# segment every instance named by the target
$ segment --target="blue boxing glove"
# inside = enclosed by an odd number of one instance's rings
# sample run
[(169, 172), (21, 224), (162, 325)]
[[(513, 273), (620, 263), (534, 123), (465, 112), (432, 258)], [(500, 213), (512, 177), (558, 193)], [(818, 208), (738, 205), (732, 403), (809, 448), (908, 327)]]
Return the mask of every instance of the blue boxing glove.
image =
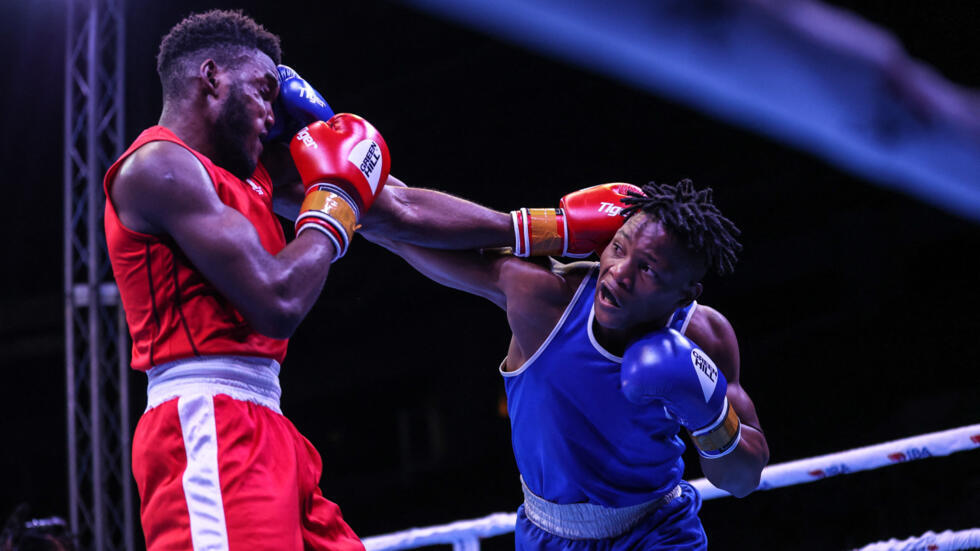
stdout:
[(712, 458), (724, 456), (736, 448), (740, 439), (740, 421), (727, 399), (727, 382), (724, 375), (698, 346), (674, 329), (664, 329), (652, 333), (632, 343), (627, 349), (622, 361), (621, 374), (622, 390), (629, 401), (641, 404), (662, 403), (666, 411), (691, 433), (692, 440), (702, 456)]
[(277, 69), (279, 74), (280, 84), (280, 91), (273, 105), (275, 122), (266, 138), (267, 142), (279, 141), (288, 143), (301, 128), (319, 120), (326, 121), (333, 117), (334, 112), (321, 95), (312, 86), (289, 67), (284, 65), (278, 65)]

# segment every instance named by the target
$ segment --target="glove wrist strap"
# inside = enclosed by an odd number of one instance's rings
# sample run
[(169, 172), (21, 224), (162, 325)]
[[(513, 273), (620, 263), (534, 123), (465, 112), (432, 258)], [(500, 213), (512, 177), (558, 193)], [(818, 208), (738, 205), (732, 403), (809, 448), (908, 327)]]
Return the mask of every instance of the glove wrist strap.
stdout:
[(519, 257), (536, 256), (563, 256), (567, 251), (565, 219), (561, 209), (548, 208), (524, 209), (511, 212), (515, 233), (515, 241), (514, 254)]
[(318, 184), (309, 188), (300, 209), (300, 213), (296, 221), (296, 235), (307, 229), (315, 229), (321, 231), (335, 243), (336, 255), (330, 262), (336, 261), (345, 254), (356, 228), (358, 217), (358, 209), (350, 197), (340, 189), (330, 184)]
[(737, 414), (726, 398), (724, 411), (717, 421), (708, 426), (690, 433), (691, 438), (702, 457), (711, 458), (718, 458), (728, 454), (736, 448), (740, 440), (741, 424)]

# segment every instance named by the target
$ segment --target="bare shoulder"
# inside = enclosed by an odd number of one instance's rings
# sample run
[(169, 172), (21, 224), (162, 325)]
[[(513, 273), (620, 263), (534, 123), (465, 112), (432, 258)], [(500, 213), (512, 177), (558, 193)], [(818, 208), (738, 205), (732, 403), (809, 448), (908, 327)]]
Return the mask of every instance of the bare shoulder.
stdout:
[(569, 302), (583, 280), (589, 273), (595, 264), (590, 262), (577, 262), (565, 264), (549, 257), (529, 258), (519, 258), (511, 256), (501, 267), (501, 280), (507, 283), (506, 295), (517, 299), (516, 301), (508, 301), (508, 308), (526, 306), (534, 308), (547, 305), (563, 308)]
[(560, 319), (584, 279), (589, 275), (595, 264), (588, 262), (564, 264), (549, 258), (525, 259), (510, 257), (503, 269), (512, 271), (507, 279), (522, 288), (508, 290), (506, 311), (513, 338), (508, 354), (507, 366), (509, 370), (517, 369), (543, 344)]
[(688, 336), (704, 349), (714, 348), (735, 337), (734, 330), (730, 322), (722, 313), (710, 306), (698, 304), (687, 330)]
[(131, 154), (122, 164), (109, 189), (110, 197), (123, 223), (131, 229), (148, 233), (158, 233), (165, 230), (166, 222), (160, 218), (176, 212), (205, 208), (218, 198), (209, 175), (199, 160), (187, 149), (175, 143), (166, 141), (154, 141), (144, 145)]
[(699, 304), (687, 329), (687, 336), (705, 351), (719, 366), (729, 380), (737, 377), (739, 366), (739, 352), (737, 339), (731, 323), (724, 315), (717, 310), (709, 306)]
[(171, 182), (179, 184), (183, 180), (191, 180), (193, 176), (202, 176), (209, 179), (204, 167), (191, 151), (174, 142), (160, 140), (147, 143), (135, 151), (123, 162), (115, 179), (116, 184), (124, 182), (142, 186), (150, 186), (157, 185), (163, 182)]
[(592, 272), (597, 267), (597, 262), (587, 261), (578, 261), (565, 264), (553, 259), (549, 257), (553, 271), (565, 277), (576, 280), (580, 282)]

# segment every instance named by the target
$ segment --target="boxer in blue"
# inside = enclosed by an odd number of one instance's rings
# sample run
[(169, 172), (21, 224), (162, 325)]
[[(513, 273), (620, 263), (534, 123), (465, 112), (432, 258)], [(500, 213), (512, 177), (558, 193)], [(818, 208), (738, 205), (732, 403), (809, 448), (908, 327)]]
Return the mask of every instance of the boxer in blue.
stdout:
[[(505, 382), (514, 451), (526, 500), (519, 510), (515, 537), (517, 549), (705, 549), (708, 541), (699, 520), (700, 495), (684, 480), (682, 427), (699, 452), (702, 471), (713, 484), (741, 498), (756, 489), (768, 457), (768, 447), (751, 400), (739, 383), (739, 349), (732, 326), (720, 312), (696, 302), (702, 291), (701, 279), (709, 270), (724, 275), (732, 270), (739, 249), (737, 228), (714, 206), (710, 189), (697, 190), (688, 179), (673, 185), (606, 184), (563, 197), (560, 209), (524, 209), (511, 213), (514, 254), (435, 250), (406, 242), (425, 243), (424, 237), (406, 237), (412, 232), (393, 220), (389, 199), (405, 191), (393, 187), (375, 215), (376, 229), (365, 223), (365, 236), (396, 253), (436, 282), (488, 298), (506, 311), (513, 338), (500, 370)], [(454, 211), (474, 216), (470, 235), (499, 235), (500, 218), (467, 205)], [(528, 260), (520, 257), (538, 255), (582, 256), (599, 252), (599, 262), (559, 263), (551, 259)], [(498, 228), (477, 231), (492, 219)]]

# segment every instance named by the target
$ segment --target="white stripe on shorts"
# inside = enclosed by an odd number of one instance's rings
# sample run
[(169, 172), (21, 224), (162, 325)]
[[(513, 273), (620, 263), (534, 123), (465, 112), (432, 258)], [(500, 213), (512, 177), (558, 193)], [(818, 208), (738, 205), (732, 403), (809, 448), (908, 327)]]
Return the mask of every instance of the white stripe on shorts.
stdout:
[(219, 476), (217, 450), (217, 438), (214, 405), (212, 395), (199, 395), (181, 396), (178, 402), (178, 412), (184, 441), (187, 465), (182, 478), (182, 483), (189, 515), (193, 550), (198, 551), (227, 551), (229, 547)]

